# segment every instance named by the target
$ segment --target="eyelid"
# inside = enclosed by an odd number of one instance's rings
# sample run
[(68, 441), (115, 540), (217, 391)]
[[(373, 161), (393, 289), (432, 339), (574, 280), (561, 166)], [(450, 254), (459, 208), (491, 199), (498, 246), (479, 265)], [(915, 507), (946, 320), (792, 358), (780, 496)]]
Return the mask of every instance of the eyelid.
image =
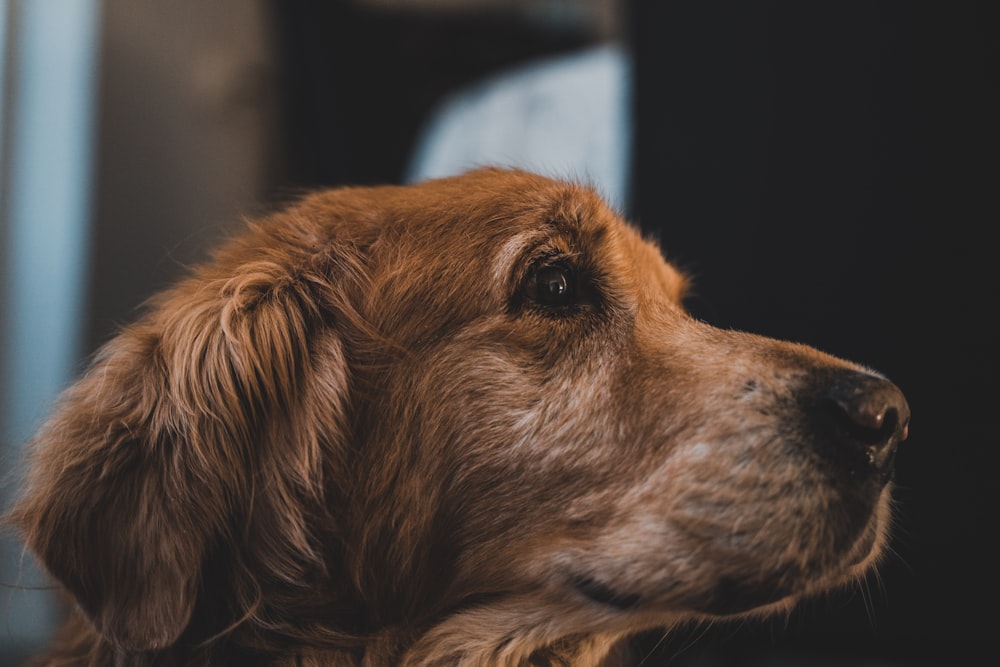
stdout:
[(510, 284), (514, 291), (522, 290), (526, 282), (532, 274), (548, 263), (553, 257), (560, 256), (564, 252), (551, 246), (547, 239), (537, 239), (535, 243), (525, 246), (512, 264), (512, 269), (509, 274)]
[(579, 254), (574, 252), (549, 247), (544, 249), (533, 258), (530, 269), (535, 270), (549, 266), (564, 266), (571, 270), (575, 270)]

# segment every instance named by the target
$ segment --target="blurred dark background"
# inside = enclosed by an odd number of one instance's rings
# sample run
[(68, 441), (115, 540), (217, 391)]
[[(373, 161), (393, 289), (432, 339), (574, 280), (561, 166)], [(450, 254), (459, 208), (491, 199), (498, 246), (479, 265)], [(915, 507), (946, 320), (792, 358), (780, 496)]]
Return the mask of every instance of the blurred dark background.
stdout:
[(882, 370), (906, 392), (912, 409), (911, 437), (900, 451), (897, 479), (898, 521), (893, 553), (868, 594), (811, 606), (782, 625), (710, 632), (721, 664), (748, 664), (744, 657), (793, 648), (817, 656), (842, 656), (847, 664), (979, 665), (995, 632), (998, 597), (996, 556), (998, 435), (995, 426), (1000, 335), (990, 313), (999, 296), (992, 236), (1000, 217), (997, 158), (1000, 147), (1000, 74), (998, 4), (983, 2), (848, 2), (632, 3), (636, 66), (634, 218), (661, 232), (667, 252), (692, 266), (698, 291), (690, 309), (713, 323), (806, 342)]
[[(714, 324), (805, 342), (884, 372), (905, 391), (912, 409), (911, 435), (898, 456), (897, 519), (890, 558), (865, 586), (808, 602), (785, 619), (697, 627), (642, 636), (649, 666), (974, 665), (988, 655), (997, 621), (996, 486), (1000, 441), (995, 426), (997, 361), (995, 228), (1000, 220), (1000, 70), (997, 3), (962, 0), (769, 2), (687, 0), (559, 2), (412, 0), (135, 3), (100, 1), (95, 85), (93, 170), (80, 324), (69, 344), (77, 363), (133, 316), (140, 301), (175, 277), (245, 215), (279, 204), (306, 188), (349, 183), (404, 182), (423, 130), (449, 96), (498, 74), (605, 44), (621, 45), (627, 61), (630, 152), (624, 210), (694, 276), (691, 312)], [(46, 605), (40, 597), (1, 604), (0, 664), (12, 664), (46, 637), (45, 613), (26, 627), (20, 605)], [(45, 414), (41, 405), (3, 431), (13, 471), (21, 439)], [(19, 549), (0, 552), (3, 585), (18, 580)], [(6, 35), (16, 35), (17, 2), (6, 4)], [(0, 240), (14, 238), (15, 217), (7, 211)], [(10, 193), (12, 159), (6, 159), (2, 192)], [(18, 354), (8, 331), (5, 369)], [(8, 115), (3, 137), (8, 147), (17, 127)], [(8, 294), (3, 321), (15, 318)]]

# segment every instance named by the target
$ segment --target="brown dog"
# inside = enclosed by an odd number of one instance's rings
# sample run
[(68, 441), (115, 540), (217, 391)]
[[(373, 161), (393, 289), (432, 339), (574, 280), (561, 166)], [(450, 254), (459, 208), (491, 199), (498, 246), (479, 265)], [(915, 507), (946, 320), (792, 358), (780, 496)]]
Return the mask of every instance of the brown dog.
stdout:
[(685, 278), (587, 188), (520, 172), (489, 169), (409, 187), (348, 188), (322, 192), (255, 224), (190, 276), (152, 301), (147, 314), (105, 346), (36, 438), (27, 486), (8, 518), (73, 601), (70, 619), (43, 665), (629, 665), (621, 640), (635, 632), (684, 620), (786, 611), (799, 598), (859, 579), (882, 553), (890, 517), (889, 480), (897, 444), (906, 437), (909, 410), (901, 392), (879, 374), (808, 347), (711, 327), (684, 314)]

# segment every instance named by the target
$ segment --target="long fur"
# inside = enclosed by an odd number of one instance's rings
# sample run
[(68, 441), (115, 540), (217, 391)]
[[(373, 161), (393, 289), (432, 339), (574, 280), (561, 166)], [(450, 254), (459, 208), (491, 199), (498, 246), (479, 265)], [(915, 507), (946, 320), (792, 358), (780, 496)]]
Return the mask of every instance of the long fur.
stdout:
[[(30, 475), (7, 519), (67, 595), (70, 616), (40, 665), (629, 665), (628, 635), (685, 620), (771, 613), (788, 609), (803, 596), (856, 580), (871, 568), (883, 550), (889, 519), (888, 462), (872, 463), (872, 451), (890, 460), (909, 414), (899, 390), (870, 370), (800, 345), (710, 327), (684, 314), (686, 278), (586, 187), (515, 171), (487, 169), (409, 187), (345, 188), (312, 194), (288, 209), (256, 221), (178, 284), (150, 301), (144, 315), (103, 347), (31, 443)], [(570, 300), (550, 302), (546, 280), (568, 279)]]

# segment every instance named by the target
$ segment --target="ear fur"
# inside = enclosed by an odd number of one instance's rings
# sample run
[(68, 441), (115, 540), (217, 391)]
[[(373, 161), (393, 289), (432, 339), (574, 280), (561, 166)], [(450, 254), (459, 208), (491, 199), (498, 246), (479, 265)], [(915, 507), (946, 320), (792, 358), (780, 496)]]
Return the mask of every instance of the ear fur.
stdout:
[[(64, 585), (104, 639), (125, 650), (156, 650), (172, 645), (187, 628), (195, 608), (205, 559), (212, 549), (247, 538), (238, 531), (254, 531), (251, 558), (268, 560), (286, 577), (300, 576), (301, 562), (317, 560), (306, 518), (310, 503), (322, 506), (325, 470), (345, 436), (347, 370), (339, 340), (329, 327), (330, 315), (317, 296), (327, 287), (329, 259), (297, 256), (284, 239), (260, 228), (235, 243), (205, 267), (153, 301), (146, 317), (124, 330), (97, 354), (88, 371), (65, 392), (54, 414), (32, 442), (31, 465), (24, 491), (8, 517), (52, 576)], [(290, 415), (302, 409), (313, 413), (293, 420)], [(252, 528), (259, 519), (269, 521), (265, 529)]]

